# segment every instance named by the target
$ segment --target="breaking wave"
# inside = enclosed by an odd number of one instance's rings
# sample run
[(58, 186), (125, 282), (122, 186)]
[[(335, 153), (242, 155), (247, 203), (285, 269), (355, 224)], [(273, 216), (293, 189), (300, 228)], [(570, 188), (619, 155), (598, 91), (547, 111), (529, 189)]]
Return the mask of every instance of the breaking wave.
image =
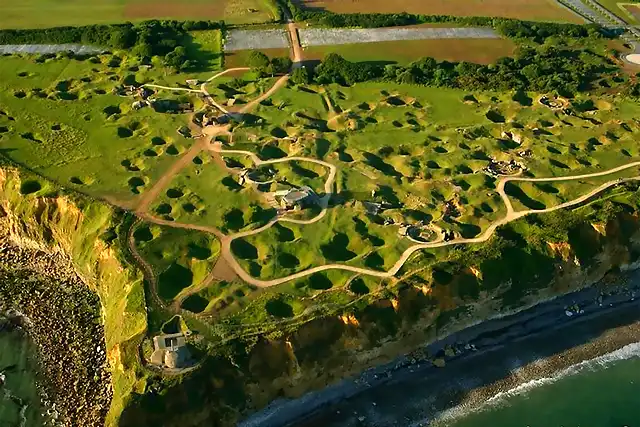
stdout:
[[(575, 375), (588, 371), (598, 371), (620, 361), (627, 360), (640, 357), (640, 342), (627, 345), (617, 350), (599, 357), (581, 362), (558, 372), (552, 376), (529, 381), (519, 385), (507, 391), (497, 393), (481, 405), (477, 406), (467, 405), (462, 405), (449, 409), (438, 414), (435, 419), (433, 425), (438, 425), (442, 422), (449, 421), (477, 412), (505, 404), (508, 400), (518, 396), (526, 394), (532, 390), (547, 385), (552, 384), (563, 378)], [(415, 423), (416, 426), (421, 424)]]

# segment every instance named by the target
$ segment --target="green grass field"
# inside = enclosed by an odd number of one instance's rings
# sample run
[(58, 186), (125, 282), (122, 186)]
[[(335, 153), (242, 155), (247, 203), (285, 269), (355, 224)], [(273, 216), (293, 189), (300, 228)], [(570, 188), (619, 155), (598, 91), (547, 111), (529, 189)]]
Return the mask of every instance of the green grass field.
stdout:
[(304, 49), (305, 60), (322, 60), (328, 53), (336, 53), (353, 62), (374, 62), (407, 64), (423, 57), (432, 57), (439, 60), (456, 61), (463, 61), (486, 64), (493, 63), (498, 59), (503, 57), (512, 56), (516, 48), (512, 41), (504, 39), (491, 39), (487, 40), (475, 39), (444, 39), (440, 40), (412, 40), (325, 46), (308, 47)]
[(135, 230), (134, 235), (139, 252), (151, 265), (158, 278), (158, 290), (159, 296), (167, 301), (171, 301), (183, 291), (202, 282), (213, 266), (213, 262), (218, 255), (220, 250), (219, 243), (214, 236), (201, 232), (149, 225), (141, 225)]
[(10, 57), (2, 59), (1, 78), (0, 109), (3, 113), (0, 118), (4, 131), (0, 140), (4, 153), (13, 160), (62, 184), (96, 196), (113, 197), (126, 201), (137, 195), (141, 186), (156, 178), (173, 160), (169, 147), (174, 147), (175, 155), (188, 145), (189, 141), (177, 134), (176, 129), (185, 124), (186, 116), (158, 114), (147, 108), (135, 112), (131, 110), (131, 100), (110, 93), (128, 73), (120, 69), (114, 70), (106, 64), (64, 59), (53, 59), (44, 64), (36, 64), (33, 59)]
[(208, 20), (223, 20), (232, 24), (260, 23), (273, 20), (275, 15), (274, 4), (269, 0), (165, 0), (161, 1), (141, 0), (98, 0), (91, 2), (79, 0), (25, 0), (18, 2), (1, 2), (0, 7), (0, 28), (32, 28), (119, 23), (129, 21), (133, 22), (151, 19)]

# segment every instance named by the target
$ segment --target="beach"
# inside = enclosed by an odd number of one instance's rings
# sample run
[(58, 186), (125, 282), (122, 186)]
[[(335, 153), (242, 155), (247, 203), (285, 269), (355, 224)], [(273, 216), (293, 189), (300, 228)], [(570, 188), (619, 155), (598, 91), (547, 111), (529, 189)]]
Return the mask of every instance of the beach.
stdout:
[(544, 302), (515, 314), (489, 320), (469, 327), (425, 347), (430, 355), (442, 355), (444, 349), (448, 349), (445, 368), (438, 368), (428, 361), (409, 356), (401, 357), (389, 364), (366, 371), (357, 378), (350, 379), (293, 400), (280, 400), (241, 423), (242, 427), (308, 426), (313, 427), (388, 426), (415, 426), (438, 425), (481, 407), (490, 399), (536, 381), (545, 381), (558, 373), (584, 362), (600, 357), (640, 341), (640, 302), (636, 297), (640, 276), (636, 270), (624, 276), (628, 285), (612, 295), (602, 295), (595, 286)]

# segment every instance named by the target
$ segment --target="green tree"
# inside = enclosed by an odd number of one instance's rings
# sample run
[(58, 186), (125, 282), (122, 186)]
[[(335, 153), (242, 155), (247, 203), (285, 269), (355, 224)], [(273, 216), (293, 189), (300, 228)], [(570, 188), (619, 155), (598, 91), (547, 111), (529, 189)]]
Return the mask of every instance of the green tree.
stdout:
[(251, 68), (264, 70), (270, 65), (270, 61), (267, 55), (262, 52), (258, 51), (252, 51), (248, 58), (248, 63)]
[(291, 76), (291, 80), (294, 84), (299, 85), (308, 85), (311, 81), (311, 75), (309, 71), (306, 67), (301, 67), (293, 70), (293, 72)]
[(287, 73), (290, 69), (292, 65), (292, 60), (288, 57), (275, 57), (270, 61), (271, 69), (274, 74), (282, 74)]

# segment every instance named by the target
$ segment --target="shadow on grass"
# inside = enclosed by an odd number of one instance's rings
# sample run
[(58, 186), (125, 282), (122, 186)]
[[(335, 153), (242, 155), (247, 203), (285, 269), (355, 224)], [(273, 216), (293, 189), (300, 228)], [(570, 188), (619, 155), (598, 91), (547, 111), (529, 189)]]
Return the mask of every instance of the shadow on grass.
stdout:
[(234, 254), (240, 258), (246, 260), (256, 260), (258, 257), (258, 252), (257, 248), (245, 240), (243, 239), (235, 239), (231, 244), (231, 248)]
[(310, 288), (316, 290), (327, 290), (332, 288), (333, 284), (324, 273), (315, 273), (309, 277), (308, 283)]
[(201, 296), (196, 294), (197, 295), (191, 295), (184, 300), (181, 305), (182, 308), (191, 312), (195, 313), (199, 313), (205, 310), (208, 305), (209, 301)]
[(200, 260), (206, 260), (212, 256), (212, 252), (209, 248), (201, 246), (191, 242), (188, 246), (188, 256)]
[(505, 185), (505, 193), (509, 196), (514, 198), (524, 205), (526, 207), (530, 209), (537, 210), (541, 210), (547, 207), (541, 202), (531, 198), (518, 186), (510, 182)]
[(284, 318), (289, 318), (294, 316), (293, 307), (287, 303), (280, 299), (274, 299), (269, 301), (265, 304), (265, 308), (268, 314), (275, 317)]
[(190, 269), (174, 262), (163, 272), (159, 275), (158, 282), (158, 293), (160, 297), (168, 301), (173, 299), (182, 290), (192, 285), (193, 281), (193, 274)]
[(352, 281), (349, 285), (349, 290), (357, 295), (363, 295), (367, 294), (371, 291), (361, 278), (357, 278)]
[(328, 260), (338, 262), (343, 261), (347, 261), (354, 258), (356, 254), (348, 249), (349, 239), (347, 235), (343, 233), (336, 233), (330, 243), (321, 246), (321, 250), (324, 257)]

